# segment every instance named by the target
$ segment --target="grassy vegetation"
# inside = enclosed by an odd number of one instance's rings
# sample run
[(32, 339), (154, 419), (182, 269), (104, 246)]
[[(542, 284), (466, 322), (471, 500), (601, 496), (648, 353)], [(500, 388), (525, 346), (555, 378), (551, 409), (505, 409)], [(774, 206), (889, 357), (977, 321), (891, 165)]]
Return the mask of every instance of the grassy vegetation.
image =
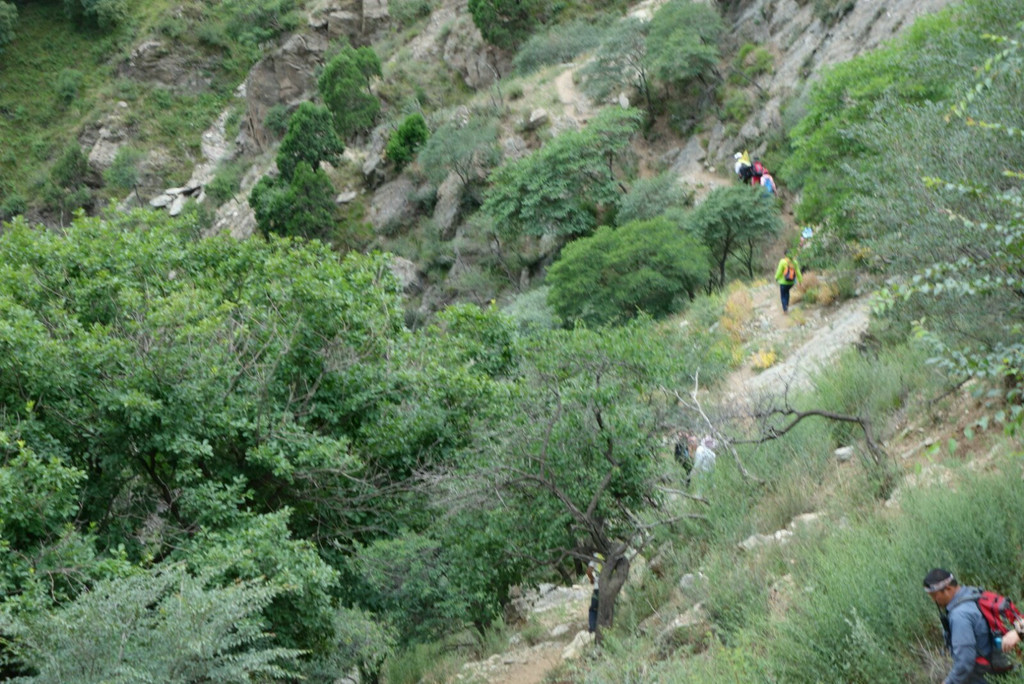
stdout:
[[(29, 3), (19, 7), (16, 40), (6, 48), (0, 67), (0, 138), (5, 142), (0, 156), (0, 208), (13, 196), (29, 208), (38, 207), (50, 167), (88, 126), (95, 126), (113, 112), (121, 118), (131, 145), (142, 151), (156, 151), (156, 169), (169, 183), (184, 182), (199, 155), (200, 136), (229, 102), (233, 90), (259, 56), (258, 42), (296, 25), (296, 4), (271, 0), (245, 5), (229, 1), (211, 8), (199, 3), (179, 4), (158, 0), (132, 3), (130, 22), (111, 31), (76, 25), (65, 17), (60, 3)], [(147, 35), (174, 43), (183, 53), (208, 65), (202, 75), (209, 87), (174, 90), (117, 76), (132, 47)], [(100, 203), (122, 191), (118, 188), (101, 188), (96, 198)], [(128, 104), (122, 112), (117, 108), (119, 101)]]

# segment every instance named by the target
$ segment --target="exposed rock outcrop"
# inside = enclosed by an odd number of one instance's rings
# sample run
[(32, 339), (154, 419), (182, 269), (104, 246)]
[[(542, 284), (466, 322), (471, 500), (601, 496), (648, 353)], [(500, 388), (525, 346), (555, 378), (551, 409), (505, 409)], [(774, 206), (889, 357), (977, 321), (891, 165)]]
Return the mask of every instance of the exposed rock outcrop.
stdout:
[(211, 82), (210, 74), (215, 72), (215, 58), (201, 56), (194, 50), (180, 43), (159, 38), (153, 38), (142, 43), (134, 48), (127, 59), (119, 67), (118, 74), (122, 77), (151, 84), (181, 93), (195, 93), (209, 90)]
[(316, 91), (315, 68), (322, 63), (327, 41), (323, 34), (309, 34), (296, 34), (289, 38), (282, 47), (258, 62), (251, 70), (245, 83), (247, 111), (242, 128), (242, 144), (249, 153), (259, 153), (267, 150), (272, 141), (272, 136), (263, 123), (271, 107), (282, 105), (294, 110), (302, 102), (309, 100)]
[(756, 154), (763, 152), (769, 134), (782, 128), (781, 111), (783, 104), (801, 88), (805, 88), (824, 67), (848, 60), (889, 40), (921, 16), (933, 13), (953, 4), (953, 0), (896, 0), (884, 3), (865, 0), (849, 3), (848, 10), (831, 25), (827, 25), (816, 13), (816, 4), (794, 0), (754, 0), (747, 2), (733, 2), (730, 18), (737, 43), (751, 42), (766, 47), (775, 57), (774, 69), (757, 79), (756, 85), (765, 95), (754, 114), (742, 127), (737, 138), (711, 137), (708, 156), (719, 161), (729, 159), (735, 150), (747, 147)]

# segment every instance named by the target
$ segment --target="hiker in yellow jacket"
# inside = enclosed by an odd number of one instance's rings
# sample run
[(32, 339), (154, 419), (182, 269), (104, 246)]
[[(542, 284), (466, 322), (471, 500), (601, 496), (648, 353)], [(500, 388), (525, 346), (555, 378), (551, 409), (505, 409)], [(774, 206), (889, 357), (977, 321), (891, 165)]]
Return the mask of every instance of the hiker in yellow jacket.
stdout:
[(793, 256), (791, 250), (787, 250), (784, 257), (780, 261), (777, 268), (775, 278), (780, 287), (780, 295), (783, 312), (784, 314), (788, 312), (790, 293), (791, 288), (795, 282), (799, 283), (802, 282), (802, 276), (799, 264)]

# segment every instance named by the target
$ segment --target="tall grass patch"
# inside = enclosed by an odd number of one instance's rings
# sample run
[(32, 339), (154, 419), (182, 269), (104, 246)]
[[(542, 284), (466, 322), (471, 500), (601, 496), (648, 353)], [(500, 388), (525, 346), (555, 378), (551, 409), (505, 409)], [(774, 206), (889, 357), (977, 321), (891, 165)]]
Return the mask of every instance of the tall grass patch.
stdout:
[(600, 45), (613, 21), (612, 16), (600, 14), (595, 17), (584, 19), (580, 18), (553, 26), (543, 32), (535, 34), (528, 39), (519, 50), (513, 60), (514, 74), (527, 75), (547, 66), (571, 61), (583, 53), (595, 49)]
[[(927, 351), (919, 346), (904, 346), (881, 350), (876, 354), (861, 354), (854, 350), (844, 353), (839, 363), (833, 364), (815, 376), (814, 383), (816, 390), (814, 400), (817, 407), (848, 415), (870, 419), (876, 439), (883, 438), (890, 420), (898, 410), (906, 406), (910, 396), (928, 396), (940, 387), (941, 379), (926, 363)], [(844, 445), (864, 436), (857, 424), (834, 421), (830, 423), (834, 441), (838, 444)]]
[(969, 476), (952, 491), (946, 487), (934, 487), (907, 492), (901, 501), (902, 516), (894, 517), (885, 512), (875, 513), (834, 531), (829, 538), (802, 547), (791, 574), (804, 599), (792, 606), (777, 630), (777, 643), (771, 657), (777, 681), (920, 682), (926, 663), (912, 657), (922, 639), (941, 640), (935, 607), (921, 589), (922, 576), (933, 566), (946, 567), (958, 575), (962, 584), (978, 584), (1019, 598), (1022, 587), (1019, 570), (1024, 559), (1024, 530), (1005, 511), (1019, 510), (1024, 503), (1024, 486), (1000, 475)]

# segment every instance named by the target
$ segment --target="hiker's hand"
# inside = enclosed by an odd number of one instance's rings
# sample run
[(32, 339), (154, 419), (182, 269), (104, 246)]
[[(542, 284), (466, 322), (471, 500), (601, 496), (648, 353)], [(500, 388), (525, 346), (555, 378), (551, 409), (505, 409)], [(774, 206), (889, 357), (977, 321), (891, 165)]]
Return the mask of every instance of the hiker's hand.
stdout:
[(1001, 649), (1005, 653), (1010, 652), (1020, 641), (1021, 637), (1016, 631), (1012, 630), (1003, 635)]

